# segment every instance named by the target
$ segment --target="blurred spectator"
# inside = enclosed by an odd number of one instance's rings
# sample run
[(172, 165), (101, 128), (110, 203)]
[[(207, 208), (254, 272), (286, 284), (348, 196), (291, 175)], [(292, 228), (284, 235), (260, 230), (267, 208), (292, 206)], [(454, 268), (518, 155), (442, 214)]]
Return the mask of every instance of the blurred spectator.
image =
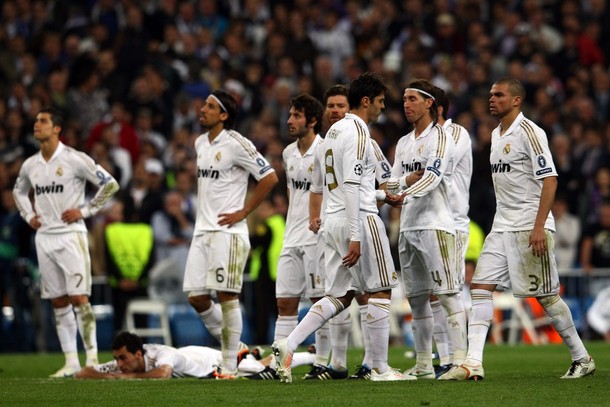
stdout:
[(570, 213), (566, 196), (562, 193), (557, 193), (552, 209), (552, 213), (555, 220), (556, 231), (555, 236), (555, 256), (559, 273), (571, 271), (575, 265), (578, 250), (578, 246), (580, 239), (581, 229), (578, 217)]
[[(113, 132), (116, 138), (112, 140), (118, 142), (118, 145), (128, 151), (130, 155), (132, 163), (137, 162), (140, 152), (140, 141), (134, 127), (130, 124), (131, 118), (126, 110), (123, 102), (116, 101), (112, 104), (110, 113), (101, 121), (95, 124), (89, 135), (86, 145), (89, 150), (94, 143), (103, 139), (104, 130), (109, 127)], [(109, 143), (109, 140), (104, 141)]]
[(587, 312), (587, 321), (589, 325), (596, 333), (602, 337), (605, 342), (610, 343), (610, 287), (607, 287), (598, 293), (593, 303)]
[(580, 261), (583, 269), (587, 274), (594, 268), (610, 268), (610, 201), (605, 201), (600, 205), (599, 212), (599, 221), (589, 225), (584, 231), (581, 246)]

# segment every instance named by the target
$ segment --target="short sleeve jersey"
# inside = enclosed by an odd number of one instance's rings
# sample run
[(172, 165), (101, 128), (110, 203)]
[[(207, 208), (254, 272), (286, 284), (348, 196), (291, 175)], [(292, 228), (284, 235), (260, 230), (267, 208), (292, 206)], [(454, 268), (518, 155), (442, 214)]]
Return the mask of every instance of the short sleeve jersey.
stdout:
[(341, 185), (348, 183), (359, 185), (360, 206), (359, 212), (378, 213), (375, 195), (375, 156), (372, 146), (369, 131), (364, 120), (353, 114), (347, 113), (343, 119), (335, 123), (327, 132), (323, 146), (324, 152), (324, 166), (323, 171), (328, 198), (326, 205), (326, 215), (345, 212), (345, 196)]
[(237, 132), (224, 129), (210, 144), (209, 133), (204, 133), (195, 140), (195, 147), (197, 155), (197, 182), (198, 186), (197, 201), (197, 215), (194, 235), (200, 235), (207, 231), (224, 231), (228, 233), (247, 234), (249, 230), (245, 219), (230, 227), (218, 225), (219, 213), (232, 213), (242, 209), (246, 199), (249, 175), (258, 181), (274, 171), (268, 162), (257, 150), (252, 142)]
[(310, 189), (313, 177), (315, 153), (319, 144), (322, 139), (317, 135), (306, 153), (302, 155), (299, 150), (296, 141), (287, 146), (283, 152), (283, 160), (287, 181), (287, 186), (290, 198), (287, 215), (283, 247), (298, 247), (310, 245), (315, 245), (317, 242), (317, 237), (309, 228), (309, 205)]
[(469, 207), (469, 192), (473, 168), (472, 145), (469, 133), (464, 127), (454, 123), (449, 119), (442, 125), (446, 133), (452, 137), (455, 143), (455, 148), (454, 165), (452, 177), (451, 200), (451, 205), (453, 209), (456, 229), (465, 232), (469, 232), (470, 226), (470, 220), (468, 215)]
[[(500, 232), (511, 231), (524, 231), (533, 229), (541, 195), (543, 178), (557, 175), (545, 132), (530, 120), (520, 113), (503, 135), (501, 135), (499, 126), (492, 131), (491, 149), (490, 158), (492, 177), (496, 198), (496, 212), (491, 230)], [(546, 229), (555, 230), (554, 219), (550, 211), (545, 224)]]
[[(60, 142), (50, 160), (46, 161), (39, 152), (25, 160), (21, 168), (13, 190), (17, 206), (22, 217), (28, 222), (37, 214), (42, 224), (37, 233), (62, 233), (74, 231), (85, 232), (86, 228), (84, 220), (80, 220), (69, 224), (62, 221), (61, 216), (64, 211), (74, 208), (81, 208), (84, 215), (97, 213), (118, 189), (118, 183), (105, 169), (95, 163), (93, 159), (84, 153), (67, 146)], [(97, 186), (98, 190), (91, 200), (85, 203), (85, 189), (87, 181)], [(35, 209), (31, 203), (29, 197), (30, 188), (34, 192)]]
[[(215, 350), (210, 348), (200, 347), (192, 347), (176, 348), (159, 344), (144, 344), (143, 346), (146, 351), (144, 355), (145, 367), (145, 373), (164, 365), (172, 366), (173, 372), (172, 376), (177, 378), (186, 377), (196, 377), (200, 378), (205, 377), (213, 371), (214, 365), (218, 365), (221, 361), (221, 352)], [(121, 372), (115, 360), (103, 364), (95, 365), (94, 369), (99, 372), (104, 373), (119, 373)], [(192, 352), (190, 348), (198, 348), (196, 352)]]
[[(416, 139), (414, 131), (401, 138), (397, 143), (394, 163), (392, 169), (392, 176), (388, 184), (388, 190), (393, 191), (406, 188), (407, 195), (407, 202), (401, 210), (401, 231), (424, 230), (442, 230), (455, 234), (455, 226), (453, 210), (450, 199), (455, 144), (453, 140), (440, 125), (432, 123)], [(407, 189), (404, 180), (405, 176), (419, 170), (425, 170), (421, 178)]]

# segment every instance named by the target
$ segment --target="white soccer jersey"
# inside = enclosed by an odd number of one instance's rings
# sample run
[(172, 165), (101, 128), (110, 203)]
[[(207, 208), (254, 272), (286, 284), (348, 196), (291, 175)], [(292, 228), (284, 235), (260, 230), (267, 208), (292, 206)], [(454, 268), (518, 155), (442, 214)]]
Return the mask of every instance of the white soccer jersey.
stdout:
[(321, 139), (320, 135), (316, 135), (315, 139), (306, 153), (302, 156), (299, 150), (296, 141), (287, 146), (283, 152), (283, 161), (286, 174), (287, 186), (289, 193), (289, 201), (283, 247), (298, 247), (316, 244), (317, 238), (315, 234), (309, 230), (309, 206), (310, 188), (312, 181), (315, 153)]
[[(28, 223), (36, 215), (40, 217), (41, 226), (38, 230), (39, 233), (62, 233), (75, 231), (86, 232), (85, 221), (81, 220), (68, 224), (61, 220), (62, 213), (68, 209), (79, 208), (85, 218), (97, 213), (119, 188), (117, 181), (104, 169), (86, 154), (67, 146), (60, 142), (51, 158), (47, 163), (40, 152), (26, 159), (21, 168), (13, 190), (16, 203), (22, 217)], [(91, 201), (85, 202), (85, 188), (87, 180), (99, 188)], [(31, 188), (34, 193), (35, 209), (28, 196)]]
[(270, 173), (274, 171), (267, 161), (256, 149), (253, 143), (235, 131), (224, 129), (210, 144), (209, 133), (204, 133), (195, 140), (195, 147), (197, 154), (197, 178), (198, 182), (197, 215), (194, 235), (200, 235), (207, 231), (224, 231), (230, 233), (248, 234), (247, 224), (245, 219), (230, 227), (218, 225), (219, 213), (232, 213), (243, 209), (247, 192), (249, 173), (258, 181)]
[(325, 188), (328, 192), (328, 197), (326, 205), (326, 215), (342, 213), (346, 211), (345, 198), (342, 186), (346, 183), (357, 184), (359, 188), (360, 202), (360, 212), (373, 213), (378, 213), (375, 195), (375, 156), (372, 146), (369, 131), (364, 121), (354, 114), (348, 113), (343, 119), (335, 123), (327, 132), (323, 146), (324, 154), (324, 166), (323, 170), (325, 182)]
[[(414, 131), (401, 138), (397, 143), (394, 163), (392, 169), (392, 175), (388, 184), (388, 191), (394, 192), (406, 189), (407, 197), (407, 202), (401, 210), (401, 231), (408, 231), (432, 229), (455, 233), (455, 225), (451, 199), (451, 186), (455, 145), (450, 135), (446, 133), (440, 125), (432, 123), (416, 139)], [(421, 179), (407, 188), (405, 182), (405, 178), (409, 173), (424, 169), (425, 170)]]
[[(500, 126), (493, 130), (492, 134), (490, 160), (493, 181), (496, 198), (496, 210), (492, 230), (497, 232), (531, 230), (534, 226), (536, 215), (538, 211), (542, 187), (542, 179), (551, 176), (557, 176), (557, 174), (549, 148), (545, 132), (530, 120), (520, 113), (504, 134), (500, 136)], [(550, 211), (545, 224), (546, 229), (555, 230), (554, 219)]]
[(454, 165), (452, 177), (451, 200), (451, 205), (453, 209), (456, 229), (468, 233), (470, 226), (470, 220), (468, 216), (469, 206), (469, 192), (473, 168), (473, 162), (471, 140), (468, 131), (462, 126), (452, 123), (450, 118), (442, 125), (446, 133), (452, 137), (455, 143), (455, 147)]
[[(222, 352), (213, 348), (198, 346), (189, 346), (180, 348), (176, 348), (159, 344), (143, 344), (144, 349), (145, 373), (164, 365), (172, 366), (173, 372), (172, 376), (177, 378), (186, 377), (191, 377), (202, 378), (207, 376), (212, 373), (216, 367), (222, 362)], [(103, 364), (95, 365), (94, 369), (99, 372), (104, 373), (121, 373), (116, 361), (114, 360)]]

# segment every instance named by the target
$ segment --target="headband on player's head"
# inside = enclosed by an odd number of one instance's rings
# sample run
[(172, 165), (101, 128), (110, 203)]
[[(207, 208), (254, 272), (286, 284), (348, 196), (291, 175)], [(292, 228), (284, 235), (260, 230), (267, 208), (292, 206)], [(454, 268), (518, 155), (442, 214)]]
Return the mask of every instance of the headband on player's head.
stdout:
[(406, 88), (405, 91), (411, 90), (412, 91), (416, 91), (436, 101), (435, 97), (431, 94), (423, 90), (416, 88)]
[(219, 98), (212, 94), (208, 95), (213, 98), (218, 103), (221, 108), (223, 112), (228, 113), (228, 112), (224, 105), (220, 100)]

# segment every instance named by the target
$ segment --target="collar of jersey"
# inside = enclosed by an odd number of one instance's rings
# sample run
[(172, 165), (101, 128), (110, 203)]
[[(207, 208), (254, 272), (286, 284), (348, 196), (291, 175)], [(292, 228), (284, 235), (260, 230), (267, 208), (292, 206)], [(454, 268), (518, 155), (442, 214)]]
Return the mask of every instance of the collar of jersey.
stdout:
[(50, 158), (48, 162), (43, 158), (42, 152), (39, 153), (39, 160), (44, 163), (49, 163), (53, 161), (65, 148), (65, 145), (60, 141), (56, 149), (51, 158)]
[[(515, 128), (517, 128), (524, 119), (525, 118), (523, 113), (521, 111), (512, 123), (511, 123), (510, 127), (502, 134), (502, 138), (507, 136), (513, 132)], [(497, 128), (498, 132), (499, 135), (500, 133), (500, 123)]]

